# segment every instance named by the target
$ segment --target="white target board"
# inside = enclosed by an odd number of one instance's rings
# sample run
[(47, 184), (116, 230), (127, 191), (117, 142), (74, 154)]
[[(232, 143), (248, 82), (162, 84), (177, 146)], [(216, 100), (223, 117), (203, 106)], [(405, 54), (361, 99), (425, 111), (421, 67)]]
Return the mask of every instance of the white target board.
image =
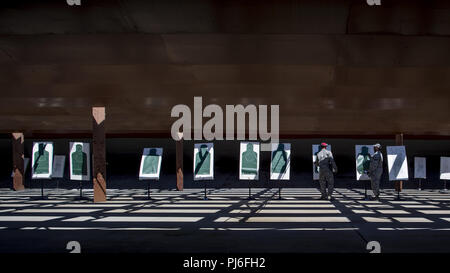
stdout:
[(53, 167), (53, 142), (34, 142), (32, 152), (32, 179), (51, 179), (52, 175)]
[(374, 150), (373, 145), (355, 145), (355, 151), (356, 175), (356, 179), (357, 181), (364, 180), (370, 180), (370, 178), (367, 173), (368, 173), (370, 165), (370, 161), (374, 153)]
[(66, 156), (62, 155), (56, 155), (54, 156), (53, 165), (53, 169), (52, 178), (62, 178), (64, 177), (65, 161)]
[(408, 180), (409, 176), (408, 175), (408, 167), (405, 146), (387, 146), (387, 156), (389, 176), (389, 180), (391, 181)]
[(78, 181), (89, 181), (91, 174), (91, 164), (90, 145), (89, 143), (77, 142), (70, 142), (69, 146), (70, 152), (69, 151), (70, 161), (70, 179)]
[(214, 180), (214, 148), (213, 143), (196, 143), (194, 146), (194, 164), (193, 166), (194, 180)]
[(240, 150), (239, 173), (239, 179), (244, 180), (259, 180), (259, 164), (260, 144), (256, 142), (240, 142)]
[(271, 180), (290, 180), (290, 165), (291, 147), (291, 143), (271, 143), (271, 150), (272, 150), (271, 154), (270, 177)]
[(440, 160), (440, 179), (445, 180), (450, 180), (450, 157), (441, 157)]
[(161, 166), (162, 160), (163, 148), (144, 148), (143, 153), (141, 159), (139, 174), (139, 180), (159, 180), (160, 176)]
[(424, 157), (414, 157), (414, 178), (417, 179), (426, 179), (426, 158)]

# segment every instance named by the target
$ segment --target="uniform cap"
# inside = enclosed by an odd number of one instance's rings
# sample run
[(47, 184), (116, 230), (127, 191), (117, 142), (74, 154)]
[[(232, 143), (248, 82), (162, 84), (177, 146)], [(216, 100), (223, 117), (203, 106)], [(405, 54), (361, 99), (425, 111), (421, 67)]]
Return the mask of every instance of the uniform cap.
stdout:
[(373, 145), (373, 147), (380, 148), (381, 148), (381, 146), (378, 142), (377, 144)]
[(324, 147), (328, 146), (327, 143), (324, 142), (320, 144), (322, 145), (320, 146)]

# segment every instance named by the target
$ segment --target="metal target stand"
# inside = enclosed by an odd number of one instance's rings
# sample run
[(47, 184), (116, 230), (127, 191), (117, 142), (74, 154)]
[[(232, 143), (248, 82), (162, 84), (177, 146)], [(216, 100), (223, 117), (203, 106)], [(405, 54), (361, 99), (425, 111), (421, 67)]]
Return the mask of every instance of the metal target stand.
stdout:
[(402, 199), (400, 194), (403, 181), (401, 180), (395, 181), (395, 184), (396, 182), (395, 186), (397, 194), (396, 198), (393, 200), (397, 201), (401, 201)]
[(40, 196), (39, 200), (48, 200), (48, 196), (44, 196), (44, 179), (39, 179), (41, 183), (41, 198)]
[(401, 201), (402, 200), (400, 196), (400, 191), (397, 191), (397, 198), (396, 196), (395, 201)]
[(247, 200), (253, 200), (254, 199), (251, 195), (251, 182), (250, 181), (252, 180), (248, 180), (248, 187), (249, 191), (248, 195)]
[(208, 181), (214, 181), (214, 175), (211, 179), (211, 177), (203, 178), (195, 178), (195, 173), (194, 175), (194, 182), (195, 180), (199, 181), (203, 180), (204, 184), (204, 189), (203, 200), (209, 200), (208, 196), (207, 195), (207, 185)]
[[(269, 172), (266, 173), (268, 173), (267, 178), (268, 184), (271, 181), (277, 181), (274, 183), (281, 183), (279, 182), (283, 180), (277, 180), (273, 179), (275, 180), (269, 179), (271, 178), (270, 174), (270, 170)], [(281, 195), (281, 192), (282, 188), (279, 184), (278, 189), (278, 198), (276, 199), (280, 200), (284, 200), (283, 199)]]
[[(49, 159), (47, 163), (49, 167), (48, 167), (47, 171), (48, 177), (39, 177), (39, 173), (38, 175), (37, 173), (35, 178), (33, 177), (35, 174), (34, 172), (36, 168), (35, 164), (32, 163), (37, 161), (38, 160), (34, 160), (34, 156), (31, 157), (31, 178), (41, 182), (41, 196), (36, 198), (38, 200), (48, 200), (48, 196), (44, 196), (44, 180), (51, 179), (51, 173), (53, 166), (53, 153), (49, 154)], [(52, 142), (33, 142), (33, 146), (32, 151), (34, 150), (34, 146), (37, 145), (45, 145), (43, 146), (44, 152), (47, 144), (49, 144), (53, 145)], [(39, 155), (38, 158), (40, 157)]]
[(444, 188), (439, 192), (446, 194), (448, 193), (447, 184), (447, 180), (443, 180)]
[(146, 180), (147, 182), (147, 195), (146, 199), (144, 196), (144, 199), (149, 200), (154, 200), (151, 195), (151, 187), (150, 185), (152, 180), (154, 180), (159, 181), (159, 177), (155, 177), (151, 178), (146, 178), (141, 180)]
[(150, 180), (147, 180), (147, 199), (150, 200), (152, 199), (150, 195)]
[[(254, 199), (251, 195), (251, 183), (252, 179), (238, 179), (241, 180), (247, 180), (248, 182), (248, 197), (245, 199), (249, 200), (253, 200)], [(258, 174), (259, 176), (259, 173)]]
[(49, 197), (44, 195), (44, 180), (48, 180), (45, 178), (34, 178), (35, 181), (40, 181), (40, 184), (41, 188), (40, 186), (41, 195), (39, 196), (34, 197), (33, 199), (38, 200), (48, 200), (49, 198)]
[(208, 200), (207, 193), (207, 182), (208, 181), (204, 180), (204, 196), (203, 200)]
[(91, 200), (87, 197), (83, 196), (83, 183), (82, 185), (83, 180), (80, 180), (79, 183), (79, 197), (77, 197), (73, 200)]

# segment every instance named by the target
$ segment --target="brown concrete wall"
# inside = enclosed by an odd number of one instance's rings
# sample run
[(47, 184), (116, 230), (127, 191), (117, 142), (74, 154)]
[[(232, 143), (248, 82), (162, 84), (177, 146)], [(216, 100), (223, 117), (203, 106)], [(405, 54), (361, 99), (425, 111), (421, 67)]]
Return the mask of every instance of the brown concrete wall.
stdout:
[(85, 1), (78, 7), (70, 7), (63, 1), (42, 0), (38, 2), (31, 0), (4, 0), (1, 5), (0, 14), (0, 33), (25, 35), (46, 34), (100, 33), (215, 33), (261, 33), (284, 34), (290, 33), (303, 34), (342, 34), (385, 33), (403, 35), (450, 35), (449, 14), (450, 4), (445, 0), (382, 0), (382, 6), (368, 6), (365, 0), (200, 0), (193, 1), (179, 0), (139, 0), (111, 1), (107, 0)]
[(108, 133), (123, 134), (137, 132), (167, 134), (174, 119), (170, 118), (170, 108), (177, 104), (193, 105), (193, 96), (203, 96), (205, 104), (280, 104), (280, 129), (282, 134), (388, 135), (400, 132), (411, 135), (450, 135), (450, 91), (450, 4), (446, 1), (382, 1), (381, 7), (369, 7), (363, 0), (245, 1), (107, 1), (83, 2), (82, 7), (69, 7), (62, 1), (19, 1), (1, 2), (0, 14), (0, 132), (22, 131), (26, 133), (89, 133), (91, 129), (90, 108), (94, 105), (106, 105), (108, 113)]

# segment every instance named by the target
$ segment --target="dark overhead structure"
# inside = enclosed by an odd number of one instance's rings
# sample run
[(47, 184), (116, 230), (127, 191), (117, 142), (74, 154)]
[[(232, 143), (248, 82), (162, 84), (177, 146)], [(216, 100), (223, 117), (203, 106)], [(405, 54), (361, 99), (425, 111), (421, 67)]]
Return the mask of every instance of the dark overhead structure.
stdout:
[(400, 132), (406, 135), (435, 136), (450, 136), (450, 5), (449, 1), (427, 0), (382, 1), (382, 6), (368, 6), (365, 0), (183, 1), (81, 1), (81, 6), (70, 6), (62, 1), (2, 1), (0, 14), (0, 133), (18, 132), (52, 134), (92, 133), (92, 106), (104, 106), (108, 112), (106, 134), (169, 134), (171, 124), (170, 109), (177, 104), (193, 105), (193, 96), (202, 96), (204, 104), (253, 104), (280, 105), (280, 135), (326, 134), (331, 135), (393, 135)]

